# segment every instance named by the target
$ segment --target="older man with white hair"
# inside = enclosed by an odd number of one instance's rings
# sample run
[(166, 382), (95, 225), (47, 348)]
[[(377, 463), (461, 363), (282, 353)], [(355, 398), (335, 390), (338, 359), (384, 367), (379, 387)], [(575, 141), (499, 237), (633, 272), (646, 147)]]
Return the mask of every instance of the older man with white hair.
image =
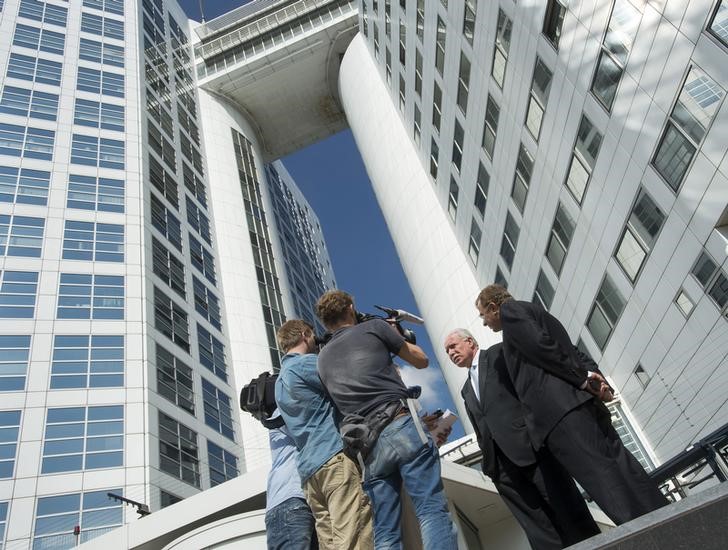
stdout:
[(528, 436), (522, 405), (518, 399), (506, 367), (501, 343), (480, 351), (477, 341), (467, 329), (455, 329), (444, 339), (445, 350), (453, 363), (459, 367), (469, 369), (469, 374), (461, 392), (482, 453), (482, 470), (492, 479), (502, 498), (524, 530), (534, 550), (552, 550), (569, 546), (599, 533), (599, 529), (592, 517), (574, 481), (546, 449), (533, 449)]

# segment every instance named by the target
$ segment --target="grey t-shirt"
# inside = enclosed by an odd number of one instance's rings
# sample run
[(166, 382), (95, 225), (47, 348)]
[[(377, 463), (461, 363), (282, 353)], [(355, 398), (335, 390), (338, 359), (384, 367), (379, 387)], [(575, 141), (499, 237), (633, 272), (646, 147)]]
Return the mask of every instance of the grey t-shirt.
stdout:
[(380, 405), (405, 398), (407, 394), (406, 387), (391, 361), (390, 354), (397, 354), (405, 343), (404, 338), (384, 320), (375, 319), (335, 331), (331, 339), (320, 352), (318, 362), (319, 376), (341, 414), (346, 415), (352, 413), (366, 415)]

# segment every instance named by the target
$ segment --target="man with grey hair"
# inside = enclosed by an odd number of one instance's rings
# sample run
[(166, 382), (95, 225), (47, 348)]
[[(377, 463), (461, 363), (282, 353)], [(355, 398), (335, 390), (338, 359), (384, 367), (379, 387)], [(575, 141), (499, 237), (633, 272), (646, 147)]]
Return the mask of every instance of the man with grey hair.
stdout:
[(534, 550), (560, 549), (600, 533), (575, 483), (563, 467), (544, 449), (533, 449), (527, 433), (523, 410), (506, 368), (501, 343), (480, 351), (477, 341), (468, 330), (460, 328), (450, 332), (444, 342), (445, 350), (452, 362), (459, 367), (469, 369), (469, 375), (461, 391), (468, 415), (475, 431), (482, 453), (482, 469), (493, 481), (500, 495), (524, 530)]

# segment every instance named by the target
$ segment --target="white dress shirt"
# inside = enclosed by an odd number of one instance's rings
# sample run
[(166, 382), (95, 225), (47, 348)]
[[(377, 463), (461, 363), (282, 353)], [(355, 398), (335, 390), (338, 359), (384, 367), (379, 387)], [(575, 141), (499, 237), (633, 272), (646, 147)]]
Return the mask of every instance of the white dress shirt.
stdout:
[(473, 359), (472, 365), (469, 369), (469, 375), (470, 381), (474, 391), (476, 397), (480, 402), (479, 374), (479, 370), (478, 365), (479, 361), (480, 349), (478, 349)]

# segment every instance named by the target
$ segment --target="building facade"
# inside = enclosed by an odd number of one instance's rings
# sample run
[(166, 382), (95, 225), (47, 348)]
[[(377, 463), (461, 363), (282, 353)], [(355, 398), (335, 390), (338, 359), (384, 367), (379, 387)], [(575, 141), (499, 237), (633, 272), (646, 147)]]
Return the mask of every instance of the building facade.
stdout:
[(240, 386), (264, 370), (274, 370), (280, 361), (274, 333), (288, 315), (310, 317), (312, 298), (333, 284), (333, 273), (317, 219), (281, 164), (267, 167), (250, 120), (223, 98), (198, 90), (190, 21), (176, 2), (125, 2), (114, 0), (8, 0), (1, 4), (0, 77), (0, 405), (0, 548), (71, 548), (137, 517), (136, 508), (108, 496), (108, 492), (157, 510), (268, 462), (267, 434), (252, 418), (240, 417), (237, 401)]
[[(720, 1), (649, 2), (640, 0), (513, 2), (364, 0), (361, 4), (361, 35), (352, 42), (342, 64), (340, 80), (342, 102), (396, 245), (433, 342), (442, 342), (449, 329), (461, 325), (473, 327), (483, 346), (494, 341), (492, 333), (479, 325), (473, 303), (479, 289), (492, 282), (505, 283), (516, 298), (539, 301), (564, 323), (574, 341), (597, 361), (620, 394), (614, 413), (644, 464), (664, 461), (728, 420), (728, 404), (721, 389), (728, 381), (727, 257), (728, 231), (728, 155), (724, 136), (728, 123), (728, 33), (728, 3)], [(455, 400), (464, 375), (455, 369), (443, 368)]]

